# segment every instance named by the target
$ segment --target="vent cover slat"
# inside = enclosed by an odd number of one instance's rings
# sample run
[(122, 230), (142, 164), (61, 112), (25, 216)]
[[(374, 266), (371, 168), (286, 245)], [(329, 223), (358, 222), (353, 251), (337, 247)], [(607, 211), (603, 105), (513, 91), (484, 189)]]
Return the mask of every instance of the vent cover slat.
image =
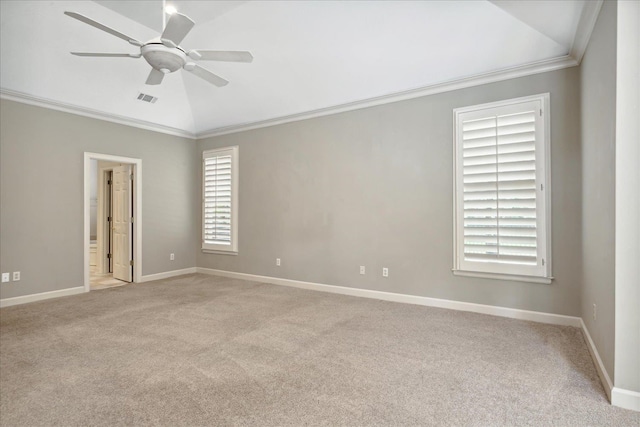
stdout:
[(158, 99), (159, 98), (155, 97), (152, 95), (141, 93), (139, 93), (137, 97), (137, 100), (148, 103), (155, 103)]

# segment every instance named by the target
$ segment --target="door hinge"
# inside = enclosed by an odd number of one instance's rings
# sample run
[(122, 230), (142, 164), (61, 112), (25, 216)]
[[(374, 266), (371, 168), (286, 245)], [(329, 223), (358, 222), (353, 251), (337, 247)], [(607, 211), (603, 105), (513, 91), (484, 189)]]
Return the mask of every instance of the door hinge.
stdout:
[(112, 217), (110, 216), (108, 216), (107, 219), (108, 222), (111, 222), (112, 221)]
[(110, 253), (108, 254), (107, 255), (107, 259), (111, 259), (112, 258), (112, 254)]
[(541, 183), (540, 185), (541, 191), (544, 191), (544, 184)]
[(134, 261), (132, 259), (130, 262), (130, 266), (133, 266), (134, 265)]
[(542, 109), (540, 109), (540, 116), (542, 116)]
[(108, 180), (107, 183), (109, 185), (113, 184), (112, 183), (112, 180)]
[(545, 264), (545, 260), (543, 257), (542, 262), (542, 266), (546, 265)]
[(135, 222), (134, 221), (134, 217), (131, 217), (131, 223)]
[(130, 176), (130, 180), (133, 181), (134, 180), (134, 176), (132, 173)]

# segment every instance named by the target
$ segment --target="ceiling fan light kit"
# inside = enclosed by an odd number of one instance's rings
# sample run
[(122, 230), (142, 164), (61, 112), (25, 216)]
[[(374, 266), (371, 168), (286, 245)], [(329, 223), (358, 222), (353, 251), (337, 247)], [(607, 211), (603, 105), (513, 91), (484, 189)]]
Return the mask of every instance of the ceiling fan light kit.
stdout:
[(167, 70), (166, 73), (174, 72), (185, 66), (187, 56), (181, 49), (175, 48), (169, 48), (160, 43), (149, 43), (141, 47), (141, 54), (149, 64), (153, 68), (160, 71)]
[(228, 84), (227, 80), (198, 65), (194, 61), (204, 60), (213, 61), (240, 62), (250, 63), (253, 59), (252, 53), (245, 51), (228, 51), (192, 50), (186, 51), (179, 45), (195, 24), (190, 18), (185, 15), (175, 12), (171, 14), (162, 34), (158, 37), (144, 43), (78, 13), (65, 11), (66, 15), (120, 38), (141, 49), (139, 54), (118, 53), (70, 52), (74, 55), (84, 57), (117, 57), (138, 58), (143, 57), (152, 68), (146, 81), (147, 85), (157, 85), (162, 82), (164, 75), (183, 69), (218, 87)]

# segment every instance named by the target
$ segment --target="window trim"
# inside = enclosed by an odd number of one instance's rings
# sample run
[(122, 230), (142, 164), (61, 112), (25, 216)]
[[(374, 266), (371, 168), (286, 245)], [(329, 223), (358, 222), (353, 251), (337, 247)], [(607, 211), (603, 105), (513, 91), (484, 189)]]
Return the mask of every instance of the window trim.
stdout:
[[(534, 95), (453, 109), (453, 234), (454, 238), (453, 247), (453, 267), (452, 271), (454, 275), (486, 278), (515, 281), (550, 284), (553, 279), (552, 274), (552, 253), (551, 234), (552, 230), (551, 205), (552, 194), (550, 152), (550, 93)], [(465, 261), (463, 251), (464, 246), (461, 242), (460, 230), (459, 193), (459, 188), (462, 166), (458, 160), (460, 152), (458, 122), (461, 114), (537, 101), (542, 111), (542, 133), (544, 140), (540, 142), (536, 141), (536, 152), (543, 149), (543, 156), (536, 158), (536, 169), (542, 161), (544, 191), (536, 190), (544, 206), (537, 205), (537, 215), (543, 214), (541, 220), (544, 232), (538, 246), (544, 260), (544, 266), (538, 266), (534, 269), (530, 268), (521, 269), (514, 264), (504, 264), (492, 262), (475, 262), (480, 269), (473, 268), (474, 261)]]
[[(238, 210), (239, 164), (239, 146), (231, 146), (202, 151), (202, 160), (201, 171), (202, 175), (201, 182), (201, 198), (202, 202), (201, 215), (201, 249), (203, 253), (208, 253), (228, 255), (238, 255)], [(231, 245), (205, 244), (205, 229), (204, 225), (205, 213), (205, 199), (204, 195), (205, 187), (205, 159), (216, 156), (229, 151), (231, 152)]]

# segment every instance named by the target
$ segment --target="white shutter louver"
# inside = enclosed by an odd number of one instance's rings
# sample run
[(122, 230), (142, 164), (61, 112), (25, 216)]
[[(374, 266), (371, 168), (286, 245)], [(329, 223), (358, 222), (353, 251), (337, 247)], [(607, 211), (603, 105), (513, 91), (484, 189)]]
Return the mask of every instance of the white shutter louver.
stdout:
[(234, 169), (236, 165), (234, 149), (223, 149), (204, 153), (203, 160), (203, 248), (209, 249), (235, 251), (235, 231), (235, 188)]
[(456, 195), (456, 269), (461, 271), (543, 277), (548, 278), (550, 271), (545, 264), (545, 259), (550, 250), (547, 225), (547, 194), (543, 192), (543, 184), (546, 179), (546, 149), (548, 128), (544, 127), (543, 106), (549, 100), (548, 95), (455, 109), (456, 129)]
[(506, 116), (495, 116), (462, 122), (463, 168), (464, 256), (469, 260), (526, 263), (534, 266), (537, 262), (536, 213), (535, 110)]

